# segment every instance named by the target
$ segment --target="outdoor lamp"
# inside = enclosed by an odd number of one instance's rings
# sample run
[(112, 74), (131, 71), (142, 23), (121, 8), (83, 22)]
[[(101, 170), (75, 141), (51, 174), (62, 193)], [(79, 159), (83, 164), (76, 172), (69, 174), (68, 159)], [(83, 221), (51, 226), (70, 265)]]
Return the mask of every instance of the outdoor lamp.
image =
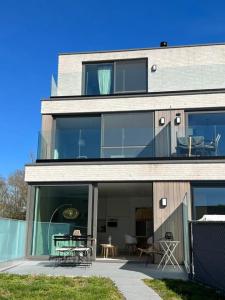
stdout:
[(159, 120), (159, 125), (161, 125), (161, 126), (165, 125), (165, 117), (161, 117)]
[(155, 72), (157, 69), (157, 65), (153, 64), (155, 65), (152, 65), (151, 70), (153, 72)]
[(161, 197), (160, 202), (161, 207), (163, 207), (163, 208), (167, 206), (167, 198), (162, 198)]
[(180, 116), (176, 116), (175, 119), (175, 124), (178, 125), (181, 123), (181, 117)]

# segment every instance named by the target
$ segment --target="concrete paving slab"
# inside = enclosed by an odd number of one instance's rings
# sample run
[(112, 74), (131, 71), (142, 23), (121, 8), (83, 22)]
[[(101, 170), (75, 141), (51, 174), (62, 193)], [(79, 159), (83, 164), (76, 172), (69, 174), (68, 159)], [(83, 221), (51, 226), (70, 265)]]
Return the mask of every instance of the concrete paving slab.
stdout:
[(32, 261), (26, 260), (20, 264), (7, 269), (3, 272), (14, 274), (31, 274), (35, 275), (42, 274), (56, 276), (85, 276), (83, 277), (94, 276), (107, 277), (112, 279), (127, 300), (160, 300), (161, 298), (150, 288), (146, 286), (142, 280), (145, 278), (158, 278), (160, 279), (165, 278), (180, 279), (187, 280), (187, 275), (184, 270), (181, 271), (177, 268), (175, 269), (171, 266), (166, 267), (165, 271), (158, 270), (156, 265), (150, 265), (146, 266), (144, 264), (129, 262), (108, 263), (100, 262), (93, 262), (92, 266), (88, 267), (58, 266), (54, 262), (42, 261)]

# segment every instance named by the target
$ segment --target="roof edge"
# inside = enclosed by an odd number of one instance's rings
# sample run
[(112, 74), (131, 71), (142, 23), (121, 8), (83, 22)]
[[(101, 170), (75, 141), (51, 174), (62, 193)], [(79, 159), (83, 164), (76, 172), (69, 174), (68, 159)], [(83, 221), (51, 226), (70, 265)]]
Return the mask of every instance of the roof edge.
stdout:
[(121, 52), (136, 51), (155, 50), (161, 50), (177, 48), (197, 47), (218, 46), (225, 46), (225, 42), (221, 42), (223, 43), (210, 43), (202, 44), (184, 45), (171, 46), (163, 47), (156, 47), (138, 48), (119, 49), (109, 50), (98, 50), (88, 51), (70, 52), (63, 52), (58, 54), (59, 56), (64, 55), (70, 55), (89, 54), (104, 53), (117, 52)]

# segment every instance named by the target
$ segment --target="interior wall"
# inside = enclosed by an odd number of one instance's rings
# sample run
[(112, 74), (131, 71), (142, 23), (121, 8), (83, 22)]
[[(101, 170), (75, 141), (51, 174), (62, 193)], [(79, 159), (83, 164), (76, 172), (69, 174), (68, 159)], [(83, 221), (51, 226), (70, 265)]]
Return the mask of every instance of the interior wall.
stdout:
[(98, 210), (98, 230), (100, 225), (107, 223), (106, 221), (112, 219), (116, 219), (118, 223), (116, 227), (110, 227), (106, 226), (106, 232), (97, 232), (97, 243), (98, 247), (101, 243), (108, 243), (108, 238), (110, 234), (112, 238), (112, 244), (117, 245), (119, 249), (125, 249), (125, 240), (124, 235), (127, 234), (135, 236), (136, 234), (135, 212), (136, 208), (148, 207), (152, 207), (152, 183), (136, 183), (122, 184), (124, 183), (117, 184), (111, 183), (113, 184), (100, 184), (99, 187)]

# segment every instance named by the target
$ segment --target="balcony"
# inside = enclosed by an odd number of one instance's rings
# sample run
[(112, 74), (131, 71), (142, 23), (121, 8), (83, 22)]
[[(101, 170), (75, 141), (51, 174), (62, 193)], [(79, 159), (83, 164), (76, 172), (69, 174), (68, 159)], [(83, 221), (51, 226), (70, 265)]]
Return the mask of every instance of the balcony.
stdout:
[(105, 126), (103, 130), (98, 126), (92, 128), (58, 129), (54, 133), (48, 132), (43, 132), (39, 134), (38, 151), (37, 160), (73, 160), (124, 159), (177, 159), (225, 157), (225, 126), (221, 125), (211, 126), (196, 126), (184, 128), (180, 127), (172, 127), (169, 125), (164, 127), (143, 127), (121, 128), (119, 125), (118, 128), (108, 128)]

